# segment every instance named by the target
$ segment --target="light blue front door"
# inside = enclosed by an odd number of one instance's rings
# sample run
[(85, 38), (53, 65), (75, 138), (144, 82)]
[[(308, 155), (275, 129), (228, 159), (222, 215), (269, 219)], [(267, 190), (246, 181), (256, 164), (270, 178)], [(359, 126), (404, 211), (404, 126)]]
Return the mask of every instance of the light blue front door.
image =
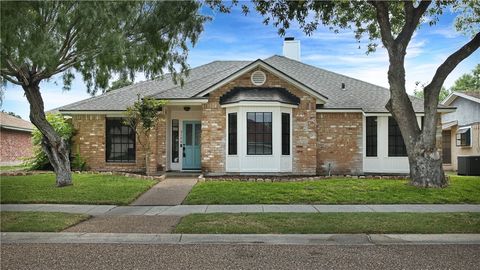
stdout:
[(183, 156), (182, 169), (200, 169), (200, 147), (201, 129), (201, 125), (200, 121), (183, 121)]

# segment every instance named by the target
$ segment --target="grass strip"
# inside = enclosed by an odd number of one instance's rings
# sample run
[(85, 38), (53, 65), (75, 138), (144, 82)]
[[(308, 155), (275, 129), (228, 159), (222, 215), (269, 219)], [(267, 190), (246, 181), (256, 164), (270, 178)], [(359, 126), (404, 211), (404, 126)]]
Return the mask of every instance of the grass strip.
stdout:
[(365, 233), (375, 234), (394, 233), (429, 234), (450, 233), (480, 233), (480, 213), (243, 213), (237, 214), (216, 213), (212, 214), (192, 214), (184, 217), (175, 229), (175, 233), (202, 234), (330, 234), (344, 233), (342, 234)]
[(55, 212), (0, 212), (1, 222), (1, 232), (59, 232), (78, 223), (88, 219), (90, 215), (80, 214), (75, 214)]

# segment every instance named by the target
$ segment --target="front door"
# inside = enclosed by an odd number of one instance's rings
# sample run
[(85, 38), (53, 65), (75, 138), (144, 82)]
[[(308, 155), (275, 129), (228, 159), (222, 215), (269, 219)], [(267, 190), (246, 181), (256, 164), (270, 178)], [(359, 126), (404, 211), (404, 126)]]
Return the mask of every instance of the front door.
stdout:
[(183, 121), (183, 156), (182, 169), (187, 170), (196, 169), (200, 169), (200, 147), (201, 129), (201, 125), (200, 121)]

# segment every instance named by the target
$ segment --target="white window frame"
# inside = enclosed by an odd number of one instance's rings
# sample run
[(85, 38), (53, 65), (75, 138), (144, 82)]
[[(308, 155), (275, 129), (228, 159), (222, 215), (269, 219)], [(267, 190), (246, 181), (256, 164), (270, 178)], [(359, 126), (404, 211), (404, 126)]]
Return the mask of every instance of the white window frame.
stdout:
[[(274, 107), (271, 103), (265, 107), (263, 102), (254, 105), (250, 103), (243, 104), (242, 102), (235, 104), (238, 106), (225, 106), (226, 110), (225, 114), (226, 128), (224, 133), (226, 138), (225, 143), (225, 154), (226, 172), (252, 173), (269, 172), (273, 173), (284, 172), (292, 172), (293, 162), (293, 109), (296, 106), (276, 103)], [(272, 155), (247, 155), (247, 112), (272, 112)], [(228, 113), (237, 113), (237, 155), (228, 155)], [(290, 155), (282, 155), (281, 146), (281, 113), (288, 113), (290, 116)]]
[[(471, 148), (472, 146), (472, 130), (471, 126), (462, 126), (464, 127), (460, 127), (456, 130), (455, 137), (455, 143), (456, 147), (463, 148)], [(457, 133), (461, 130), (468, 130), (465, 132), (469, 132), (470, 137), (469, 144), (470, 145), (458, 145), (457, 143), (458, 141), (457, 136), (462, 134)]]

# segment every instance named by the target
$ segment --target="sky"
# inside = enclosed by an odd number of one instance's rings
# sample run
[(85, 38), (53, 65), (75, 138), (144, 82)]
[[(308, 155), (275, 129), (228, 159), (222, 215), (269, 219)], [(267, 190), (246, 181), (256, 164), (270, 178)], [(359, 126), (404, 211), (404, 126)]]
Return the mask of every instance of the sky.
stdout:
[[(275, 27), (271, 25), (263, 25), (261, 16), (255, 13), (244, 16), (238, 8), (229, 14), (216, 13), (208, 9), (202, 9), (203, 14), (212, 16), (213, 20), (205, 24), (205, 29), (195, 47), (190, 49), (188, 62), (191, 67), (196, 67), (217, 60), (253, 60), (267, 58), (275, 54), (282, 55), (283, 37), (279, 36)], [(387, 72), (388, 68), (388, 57), (385, 49), (379, 47), (376, 52), (367, 55), (365, 45), (356, 41), (352, 32), (344, 31), (336, 34), (325, 28), (320, 28), (310, 36), (305, 35), (295, 24), (286, 32), (286, 36), (290, 36), (301, 42), (301, 61), (305, 63), (372, 83), (388, 88)], [(424, 24), (417, 30), (407, 50), (406, 61), (406, 85), (409, 93), (413, 93), (415, 82), (428, 83), (434, 74), (437, 67), (453, 52), (469, 41), (469, 37), (455, 31), (454, 26), (455, 13), (446, 12), (435, 26)], [(40, 84), (46, 110), (52, 109), (90, 97), (80, 76), (76, 76), (70, 91), (63, 91), (62, 78), (58, 76)], [(13, 112), (28, 120), (29, 106), (20, 86), (7, 84), (1, 110)], [(445, 82), (444, 87), (450, 87), (457, 78), (465, 73), (469, 73), (480, 61), (480, 49), (458, 65)], [(139, 73), (134, 82), (145, 81), (145, 76)]]

